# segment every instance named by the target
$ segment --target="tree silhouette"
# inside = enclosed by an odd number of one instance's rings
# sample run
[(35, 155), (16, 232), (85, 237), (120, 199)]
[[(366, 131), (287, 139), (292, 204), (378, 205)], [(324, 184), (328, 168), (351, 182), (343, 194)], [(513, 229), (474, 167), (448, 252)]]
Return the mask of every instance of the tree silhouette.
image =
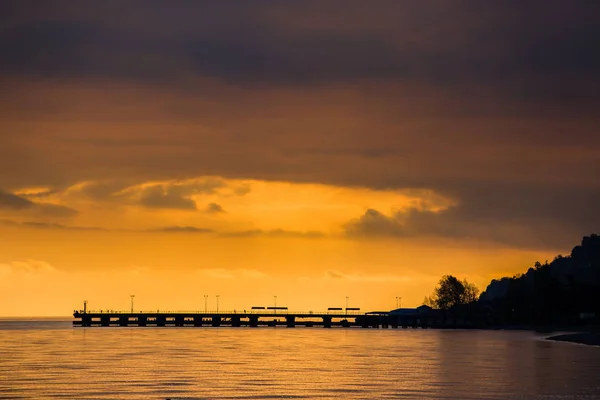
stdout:
[(432, 295), (427, 298), (426, 296), (424, 303), (435, 308), (444, 309), (449, 309), (458, 306), (471, 303), (477, 300), (479, 292), (475, 285), (465, 280), (461, 281), (452, 275), (444, 275), (440, 280)]

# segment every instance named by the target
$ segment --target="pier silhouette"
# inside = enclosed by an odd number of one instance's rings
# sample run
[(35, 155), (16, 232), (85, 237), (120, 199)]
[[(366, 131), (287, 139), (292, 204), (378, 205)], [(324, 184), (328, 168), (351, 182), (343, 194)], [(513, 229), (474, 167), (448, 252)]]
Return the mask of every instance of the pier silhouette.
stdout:
[(236, 327), (282, 326), (292, 328), (297, 326), (330, 328), (335, 327), (389, 328), (408, 327), (418, 327), (425, 328), (436, 324), (434, 320), (417, 315), (409, 316), (403, 316), (393, 315), (389, 312), (364, 312), (350, 310), (340, 311), (314, 312), (292, 312), (287, 310), (263, 309), (244, 312), (233, 311), (211, 312), (136, 312), (94, 311), (80, 310), (73, 313), (74, 318), (73, 325), (87, 327), (97, 326), (102, 327), (130, 326), (143, 327), (153, 326), (158, 327), (201, 327), (206, 326), (219, 327), (223, 326)]

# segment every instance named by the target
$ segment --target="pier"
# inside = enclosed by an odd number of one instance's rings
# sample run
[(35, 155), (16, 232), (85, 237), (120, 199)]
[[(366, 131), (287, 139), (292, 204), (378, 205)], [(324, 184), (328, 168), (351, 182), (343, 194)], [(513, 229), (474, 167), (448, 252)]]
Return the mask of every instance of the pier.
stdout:
[(80, 310), (73, 313), (74, 318), (73, 325), (85, 327), (205, 327), (255, 327), (264, 326), (293, 328), (298, 326), (305, 327), (321, 327), (328, 328), (339, 327), (348, 328), (352, 327), (369, 328), (427, 328), (435, 324), (435, 320), (422, 315), (414, 315), (410, 316), (398, 315), (388, 312), (376, 312), (364, 313), (356, 311), (314, 312), (292, 312), (285, 310), (254, 310), (246, 312), (130, 312), (113, 312)]

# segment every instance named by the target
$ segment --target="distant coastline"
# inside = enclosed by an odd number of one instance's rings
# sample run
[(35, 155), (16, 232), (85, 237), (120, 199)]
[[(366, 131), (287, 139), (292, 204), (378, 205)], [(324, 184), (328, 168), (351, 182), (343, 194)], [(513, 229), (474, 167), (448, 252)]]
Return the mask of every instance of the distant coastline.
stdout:
[(600, 333), (579, 332), (577, 333), (569, 333), (556, 335), (545, 338), (548, 340), (568, 342), (594, 346), (600, 346)]

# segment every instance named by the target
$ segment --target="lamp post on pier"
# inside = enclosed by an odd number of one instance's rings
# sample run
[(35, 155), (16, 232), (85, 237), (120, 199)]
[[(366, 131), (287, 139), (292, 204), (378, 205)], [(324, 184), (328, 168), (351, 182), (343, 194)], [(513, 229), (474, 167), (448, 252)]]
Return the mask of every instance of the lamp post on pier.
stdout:
[(349, 296), (346, 296), (345, 312), (346, 316), (348, 312), (348, 306)]
[(219, 310), (219, 299), (220, 295), (216, 295), (216, 311), (218, 314)]
[(397, 296), (396, 299), (396, 307), (397, 309), (401, 308), (401, 301), (402, 297)]
[(204, 310), (206, 314), (207, 312), (207, 301), (209, 296), (208, 295), (204, 295), (205, 303), (205, 305)]
[(135, 312), (134, 311), (134, 301), (135, 295), (133, 294), (130, 295), (131, 301), (131, 313)]

